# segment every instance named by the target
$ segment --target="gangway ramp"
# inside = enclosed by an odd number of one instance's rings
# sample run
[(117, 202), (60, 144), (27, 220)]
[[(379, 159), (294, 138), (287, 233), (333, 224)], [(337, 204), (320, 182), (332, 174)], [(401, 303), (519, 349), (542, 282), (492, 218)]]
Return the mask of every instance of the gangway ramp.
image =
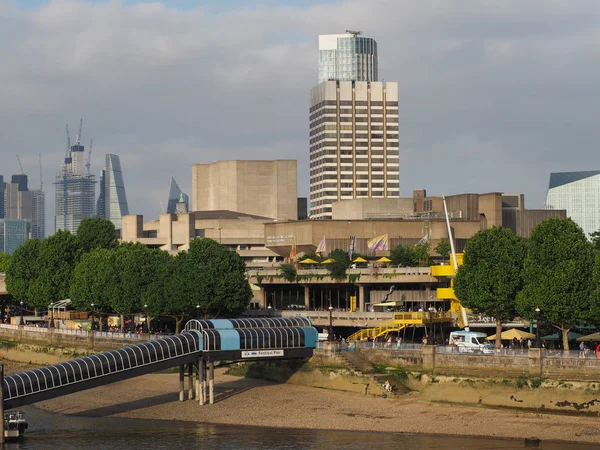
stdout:
[(398, 332), (409, 326), (424, 326), (436, 323), (452, 323), (454, 318), (451, 312), (398, 312), (394, 314), (393, 319), (385, 322), (377, 327), (361, 329), (348, 337), (347, 341), (354, 341), (368, 339), (374, 339), (382, 336), (386, 336), (391, 333)]

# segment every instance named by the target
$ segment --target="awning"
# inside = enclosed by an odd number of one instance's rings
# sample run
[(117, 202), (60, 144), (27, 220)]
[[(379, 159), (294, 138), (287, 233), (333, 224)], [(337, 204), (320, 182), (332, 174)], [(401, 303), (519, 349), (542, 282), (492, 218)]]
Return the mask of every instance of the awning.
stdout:
[(580, 342), (587, 341), (600, 341), (600, 332), (597, 332), (592, 334), (579, 337), (576, 340)]
[(318, 264), (318, 262), (312, 259), (308, 258), (306, 259), (298, 262), (301, 264)]
[(329, 264), (334, 262), (336, 261), (332, 258), (329, 258), (321, 262), (321, 264)]
[[(536, 337), (536, 335), (531, 333), (516, 329), (512, 328), (501, 333), (501, 340), (511, 340), (515, 338), (520, 339), (532, 339)], [(487, 337), (487, 339), (491, 341), (496, 339), (496, 334)]]
[(384, 256), (382, 257), (375, 262), (379, 262), (382, 263), (386, 263), (393, 262), (390, 259)]
[[(561, 340), (562, 342), (562, 333), (563, 332), (559, 333), (558, 332), (553, 334), (542, 337), (543, 340), (547, 340), (556, 341)], [(568, 334), (568, 340), (571, 341), (577, 340), (583, 336), (582, 334), (569, 331)]]
[(357, 263), (367, 263), (368, 261), (361, 257), (357, 257), (357, 258), (352, 261), (352, 262)]
[(404, 302), (398, 301), (399, 302), (393, 301), (388, 301), (390, 302), (385, 302), (381, 303), (373, 304), (373, 306), (378, 307), (392, 307), (402, 303)]

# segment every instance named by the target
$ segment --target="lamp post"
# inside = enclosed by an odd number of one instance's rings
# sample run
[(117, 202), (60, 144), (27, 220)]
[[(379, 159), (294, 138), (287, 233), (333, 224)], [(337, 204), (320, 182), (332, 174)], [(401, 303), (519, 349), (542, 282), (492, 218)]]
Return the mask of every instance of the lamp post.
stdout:
[(431, 334), (430, 338), (427, 340), (427, 344), (430, 345), (435, 345), (435, 338), (434, 321), (434, 317), (433, 315), (435, 311), (435, 309), (432, 305), (428, 308), (429, 314), (430, 328)]
[(49, 308), (50, 308), (50, 312), (51, 316), (49, 324), (49, 328), (54, 328), (53, 308), (54, 304), (52, 303), (50, 303)]
[(539, 322), (539, 315), (540, 311), (541, 311), (539, 307), (536, 307), (535, 310), (536, 333), (536, 343), (535, 347), (537, 348), (541, 348), (540, 341)]
[(196, 319), (200, 319), (199, 318), (200, 305), (198, 303), (196, 306)]
[(24, 325), (23, 312), (23, 307), (24, 303), (22, 300), (20, 303), (20, 324), (21, 326)]
[(150, 333), (150, 324), (148, 320), (148, 305), (144, 303), (145, 324), (147, 333)]
[(95, 329), (94, 312), (94, 304), (92, 301), (91, 306), (91, 331), (94, 331)]
[(330, 305), (328, 309), (329, 313), (329, 322), (328, 335), (327, 340), (329, 341), (333, 341), (334, 339), (332, 323), (332, 318), (333, 308), (331, 304)]

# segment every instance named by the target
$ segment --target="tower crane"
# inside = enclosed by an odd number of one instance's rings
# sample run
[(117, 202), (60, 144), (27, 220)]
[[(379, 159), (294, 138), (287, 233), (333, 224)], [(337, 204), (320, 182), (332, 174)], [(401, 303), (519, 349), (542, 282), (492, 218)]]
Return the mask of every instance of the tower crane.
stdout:
[(68, 124), (66, 125), (67, 143), (67, 148), (66, 155), (64, 156), (68, 157), (69, 155), (71, 145), (71, 141), (70, 136)]
[(20, 174), (24, 174), (23, 167), (19, 156), (18, 154), (16, 155), (20, 168), (21, 171)]
[(83, 120), (81, 117), (80, 122), (78, 133), (76, 137), (76, 145), (80, 145), (80, 141), (82, 136), (82, 130)]
[(39, 159), (40, 177), (40, 191), (44, 192), (43, 191), (43, 179), (42, 162), (42, 157), (40, 153), (39, 155)]
[(346, 33), (352, 34), (354, 38), (355, 37), (362, 34), (362, 31), (354, 30), (348, 30), (347, 28)]
[(90, 141), (88, 157), (85, 165), (87, 169), (87, 173), (89, 176), (90, 172), (91, 164), (92, 148), (93, 140), (91, 139)]

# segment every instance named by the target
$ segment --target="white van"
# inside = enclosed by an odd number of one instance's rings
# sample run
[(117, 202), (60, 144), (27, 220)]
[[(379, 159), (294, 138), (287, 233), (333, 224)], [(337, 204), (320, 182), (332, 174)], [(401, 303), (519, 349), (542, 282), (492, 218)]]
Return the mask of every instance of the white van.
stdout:
[(481, 332), (461, 331), (454, 331), (450, 333), (449, 342), (451, 346), (455, 347), (459, 353), (480, 353), (489, 354), (493, 353), (494, 346), (487, 342), (487, 335)]

